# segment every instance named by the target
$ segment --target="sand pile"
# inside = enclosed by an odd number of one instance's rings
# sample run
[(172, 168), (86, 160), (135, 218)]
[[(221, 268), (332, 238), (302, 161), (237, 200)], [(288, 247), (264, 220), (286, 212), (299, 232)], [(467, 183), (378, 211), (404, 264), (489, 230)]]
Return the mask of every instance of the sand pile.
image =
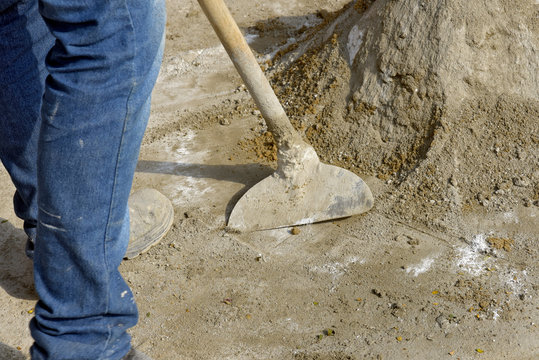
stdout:
[(295, 126), (315, 148), (324, 161), (346, 167), (360, 174), (374, 175), (394, 186), (395, 211), (402, 216), (425, 220), (436, 217), (441, 224), (454, 218), (450, 214), (461, 214), (476, 208), (504, 211), (518, 205), (539, 206), (539, 81), (537, 47), (539, 9), (530, 1), (495, 0), (491, 1), (444, 0), (426, 1), (360, 0), (351, 2), (339, 12), (325, 16), (325, 22), (310, 36), (276, 61), (273, 72), (273, 82), (283, 103)]

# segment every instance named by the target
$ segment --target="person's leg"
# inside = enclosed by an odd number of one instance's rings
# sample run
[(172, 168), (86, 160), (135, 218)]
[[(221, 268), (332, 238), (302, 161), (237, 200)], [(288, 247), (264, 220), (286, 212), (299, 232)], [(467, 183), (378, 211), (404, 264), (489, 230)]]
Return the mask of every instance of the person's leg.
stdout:
[(0, 12), (0, 82), (0, 158), (15, 184), (14, 208), (18, 217), (24, 220), (24, 228), (29, 238), (28, 255), (32, 256), (32, 243), (35, 237), (37, 218), (37, 184), (36, 169), (37, 141), (40, 125), (40, 113), (44, 82), (47, 72), (44, 59), (54, 42), (53, 37), (47, 28), (38, 11), (37, 1), (19, 0), (5, 3)]
[(132, 294), (117, 269), (126, 249), (129, 235), (127, 204), (141, 141), (149, 114), (150, 94), (157, 75), (163, 46), (164, 5), (162, 0), (94, 1), (81, 3), (70, 0), (40, 0), (40, 11), (56, 40), (55, 45), (47, 57), (47, 67), (50, 74), (46, 81), (41, 115), (42, 119), (38, 144), (38, 220), (34, 259), (35, 286), (40, 297), (30, 326), (35, 342), (31, 349), (32, 359), (120, 359), (130, 350), (130, 338), (126, 330), (137, 322), (137, 311)]

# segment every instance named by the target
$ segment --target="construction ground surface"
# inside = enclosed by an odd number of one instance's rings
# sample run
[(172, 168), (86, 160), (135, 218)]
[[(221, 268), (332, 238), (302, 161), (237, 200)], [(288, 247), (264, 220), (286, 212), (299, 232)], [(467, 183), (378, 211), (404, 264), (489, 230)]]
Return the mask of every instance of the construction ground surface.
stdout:
[[(322, 160), (348, 168), (364, 178), (376, 198), (373, 209), (362, 215), (324, 223), (247, 233), (228, 231), (225, 221), (239, 195), (275, 169), (274, 149), (262, 118), (195, 0), (168, 0), (167, 46), (162, 69), (153, 96), (153, 109), (132, 188), (154, 187), (171, 199), (175, 212), (174, 224), (161, 243), (139, 257), (123, 262), (120, 269), (133, 290), (140, 312), (140, 323), (131, 330), (134, 345), (155, 359), (334, 359), (539, 359), (539, 246), (539, 139), (538, 100), (506, 91), (493, 102), (478, 100), (452, 110), (454, 122), (442, 120), (423, 131), (420, 123), (382, 125), (391, 113), (375, 113), (382, 105), (371, 106), (349, 87), (357, 80), (341, 79), (359, 64), (361, 28), (344, 35), (350, 41), (359, 41), (346, 50), (353, 55), (330, 68), (317, 58), (303, 67), (324, 66), (325, 75), (338, 72), (327, 89), (348, 84), (342, 99), (348, 103), (342, 123), (332, 122), (333, 111), (320, 110), (325, 120), (317, 116), (316, 102), (289, 104), (301, 96), (314, 96), (301, 80), (295, 78), (298, 66), (282, 71), (272, 63), (305, 33), (335, 19), (348, 0), (298, 0), (290, 1), (231, 0), (226, 2), (274, 84), (295, 125), (316, 148)], [(32, 342), (28, 326), (37, 297), (33, 287), (32, 264), (24, 255), (25, 235), (11, 205), (14, 188), (4, 168), (0, 170), (0, 359), (26, 359)], [(353, 134), (352, 121), (362, 121), (370, 113), (383, 119), (344, 143), (338, 137)], [(412, 149), (402, 145), (391, 147), (398, 137), (411, 134), (422, 133), (408, 144), (422, 143)], [(416, 108), (436, 97), (419, 86)], [(486, 31), (487, 41), (498, 41), (500, 34)], [(531, 41), (536, 53), (537, 31)], [(309, 112), (304, 124), (300, 111)]]

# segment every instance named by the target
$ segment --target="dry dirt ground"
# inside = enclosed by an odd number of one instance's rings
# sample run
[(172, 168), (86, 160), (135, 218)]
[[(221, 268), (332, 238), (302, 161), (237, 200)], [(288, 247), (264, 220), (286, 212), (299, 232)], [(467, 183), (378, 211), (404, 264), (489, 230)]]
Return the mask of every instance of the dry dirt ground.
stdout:
[[(135, 346), (157, 359), (539, 359), (539, 281), (538, 260), (539, 213), (537, 96), (527, 103), (514, 104), (511, 96), (500, 97), (495, 104), (469, 103), (461, 109), (473, 128), (455, 131), (451, 144), (462, 144), (418, 165), (416, 173), (406, 178), (382, 160), (380, 164), (344, 160), (330, 150), (321, 154), (325, 160), (347, 166), (361, 175), (375, 194), (375, 207), (368, 213), (347, 219), (299, 227), (299, 233), (288, 228), (242, 234), (226, 231), (226, 217), (241, 193), (273, 171), (272, 148), (264, 134), (265, 125), (195, 0), (168, 0), (167, 52), (154, 94), (153, 109), (135, 177), (134, 188), (155, 187), (171, 199), (175, 209), (175, 224), (160, 244), (138, 258), (123, 262), (120, 269), (134, 291), (140, 312), (140, 322), (131, 332)], [(25, 235), (11, 205), (13, 187), (3, 167), (0, 171), (0, 359), (26, 359), (32, 341), (27, 328), (36, 299), (32, 283), (32, 264), (24, 255)], [(291, 1), (229, 0), (228, 5), (264, 65), (306, 31), (332, 18), (348, 1), (295, 0)], [(499, 135), (490, 123), (510, 122), (514, 118), (526, 125), (527, 146), (488, 142)], [(453, 172), (442, 154), (465, 163), (481, 157), (488, 168), (477, 168), (478, 182), (469, 183), (475, 172)], [(293, 75), (281, 73), (279, 93), (289, 99), (295, 91)], [(325, 138), (304, 132), (313, 145)], [(439, 172), (447, 176), (442, 188), (435, 179)], [(305, 124), (320, 132), (321, 125)], [(294, 115), (294, 124), (300, 128), (302, 124)], [(362, 112), (370, 110), (359, 102)], [(519, 130), (507, 125), (508, 132)]]

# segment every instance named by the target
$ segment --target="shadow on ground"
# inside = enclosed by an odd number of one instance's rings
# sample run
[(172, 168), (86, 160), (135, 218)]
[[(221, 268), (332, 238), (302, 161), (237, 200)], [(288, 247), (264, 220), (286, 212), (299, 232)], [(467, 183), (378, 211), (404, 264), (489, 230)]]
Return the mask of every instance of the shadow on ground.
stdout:
[(269, 166), (258, 164), (212, 165), (200, 164), (191, 164), (161, 161), (154, 161), (142, 160), (138, 162), (136, 172), (164, 174), (183, 176), (197, 178), (208, 178), (223, 181), (227, 181), (245, 184), (250, 187), (275, 171)]
[(323, 22), (325, 18), (320, 14), (307, 14), (299, 16), (283, 16), (271, 18), (259, 21), (253, 26), (241, 29), (245, 33), (251, 35), (249, 38), (249, 46), (255, 51), (260, 54), (269, 55), (280, 50), (282, 50), (294, 44), (299, 40), (308, 36), (313, 33), (317, 25)]
[(0, 285), (10, 296), (21, 299), (30, 300), (37, 300), (38, 298), (34, 286), (32, 261), (25, 255), (26, 235), (22, 229), (14, 227), (10, 222), (4, 219), (0, 218)]
[(175, 175), (196, 178), (204, 178), (239, 183), (246, 185), (232, 196), (226, 207), (225, 216), (227, 222), (231, 212), (238, 200), (253, 186), (257, 183), (273, 173), (274, 169), (269, 166), (255, 163), (251, 164), (217, 165), (193, 164), (180, 163), (163, 161), (156, 161), (140, 160), (137, 165), (136, 172)]
[(0, 343), (0, 359), (5, 360), (23, 360), (27, 358), (21, 353), (21, 352), (2, 343)]

